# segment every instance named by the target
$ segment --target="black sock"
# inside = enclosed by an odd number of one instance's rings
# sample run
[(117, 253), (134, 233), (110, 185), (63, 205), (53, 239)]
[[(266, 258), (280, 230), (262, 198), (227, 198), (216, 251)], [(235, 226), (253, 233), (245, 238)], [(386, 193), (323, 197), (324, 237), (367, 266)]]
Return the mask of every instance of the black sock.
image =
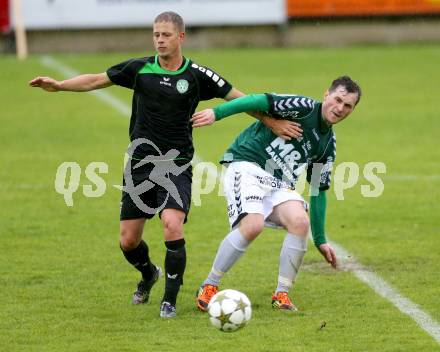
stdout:
[(180, 239), (175, 241), (166, 241), (165, 243), (167, 250), (165, 260), (166, 281), (165, 286), (165, 291), (164, 296), (162, 301), (166, 301), (174, 305), (176, 304), (177, 295), (179, 291), (180, 287), (183, 283), (183, 277), (186, 265), (186, 260), (185, 239)]
[(149, 256), (149, 250), (147, 245), (142, 239), (137, 248), (133, 249), (134, 250), (125, 251), (121, 248), (122, 251), (127, 261), (131, 264), (138, 270), (142, 273), (142, 276), (145, 281), (149, 281), (153, 276), (155, 270), (155, 266), (151, 262)]

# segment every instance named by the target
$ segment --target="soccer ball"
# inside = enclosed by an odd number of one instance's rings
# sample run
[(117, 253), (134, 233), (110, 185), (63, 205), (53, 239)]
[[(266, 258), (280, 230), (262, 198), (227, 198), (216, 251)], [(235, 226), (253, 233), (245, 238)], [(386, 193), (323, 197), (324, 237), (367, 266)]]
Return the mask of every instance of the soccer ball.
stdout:
[(226, 289), (215, 294), (210, 301), (208, 307), (208, 311), (212, 325), (218, 329), (225, 332), (232, 332), (244, 327), (251, 318), (252, 309), (250, 301), (246, 295), (238, 291), (230, 289)]

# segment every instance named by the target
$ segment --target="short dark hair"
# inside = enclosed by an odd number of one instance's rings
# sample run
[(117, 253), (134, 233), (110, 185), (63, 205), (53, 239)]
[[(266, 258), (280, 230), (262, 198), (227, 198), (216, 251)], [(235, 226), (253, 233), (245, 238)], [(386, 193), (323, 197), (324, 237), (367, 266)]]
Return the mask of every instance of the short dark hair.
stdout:
[(341, 86), (348, 91), (346, 92), (352, 93), (356, 93), (357, 95), (357, 100), (355, 104), (356, 105), (360, 100), (362, 93), (360, 86), (348, 76), (340, 76), (333, 81), (329, 89), (329, 92), (333, 92), (335, 90), (340, 86)]
[(185, 25), (183, 20), (181, 16), (178, 14), (174, 12), (170, 11), (167, 11), (160, 14), (155, 18), (154, 23), (163, 22), (169, 22), (173, 23), (176, 28), (179, 32), (185, 32)]

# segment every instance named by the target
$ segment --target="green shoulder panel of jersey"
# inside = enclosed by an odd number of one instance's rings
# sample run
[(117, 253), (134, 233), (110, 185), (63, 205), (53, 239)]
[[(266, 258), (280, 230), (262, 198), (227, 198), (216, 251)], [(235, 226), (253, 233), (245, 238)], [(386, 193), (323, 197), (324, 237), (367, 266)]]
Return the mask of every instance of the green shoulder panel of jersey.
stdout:
[(154, 58), (154, 62), (151, 62), (147, 61), (145, 65), (140, 69), (139, 74), (159, 74), (174, 75), (172, 76), (178, 75), (185, 71), (188, 66), (190, 62), (190, 60), (184, 57), (184, 61), (181, 66), (178, 70), (174, 71), (167, 70), (161, 67), (158, 62), (158, 56), (157, 54)]
[(297, 95), (266, 93), (269, 101), (269, 112), (274, 118), (283, 119), (293, 120), (300, 119), (306, 117), (312, 113), (314, 109), (315, 102), (312, 98), (298, 95)]

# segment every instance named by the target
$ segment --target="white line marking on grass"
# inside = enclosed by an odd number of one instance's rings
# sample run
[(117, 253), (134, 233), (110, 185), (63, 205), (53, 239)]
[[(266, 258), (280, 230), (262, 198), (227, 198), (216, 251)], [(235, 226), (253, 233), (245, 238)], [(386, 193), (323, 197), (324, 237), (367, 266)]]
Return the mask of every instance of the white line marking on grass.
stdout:
[[(338, 256), (347, 269), (351, 271), (358, 279), (366, 284), (378, 294), (389, 301), (403, 313), (407, 315), (411, 318), (424, 330), (440, 344), (440, 324), (426, 313), (416, 304), (402, 295), (395, 289), (380, 277), (376, 274), (364, 267), (359, 263), (355, 261), (354, 257), (346, 251), (343, 247), (336, 243), (332, 242), (332, 245), (337, 252)], [(129, 116), (131, 110), (129, 106), (108, 92), (100, 91), (89, 92), (114, 108), (125, 116)], [(78, 72), (56, 60), (50, 56), (44, 56), (41, 60), (42, 64), (57, 71), (67, 78), (78, 75)], [(427, 175), (423, 176), (411, 175), (398, 175), (388, 177), (389, 180), (402, 181), (438, 180), (440, 175)], [(196, 164), (204, 160), (194, 154), (193, 164)]]
[(379, 276), (366, 268), (356, 261), (354, 257), (346, 251), (343, 247), (331, 241), (331, 244), (335, 249), (340, 260), (347, 270), (351, 271), (358, 279), (366, 284), (378, 294), (389, 301), (403, 313), (407, 315), (411, 318), (424, 330), (440, 344), (440, 324), (436, 321), (428, 314), (422, 310), (419, 306), (407, 298), (403, 296), (395, 289)]
[[(119, 112), (126, 117), (129, 117), (131, 113), (131, 109), (130, 106), (110, 93), (105, 91), (99, 90), (87, 92), (87, 93), (91, 94), (97, 97), (97, 98), (111, 106)], [(50, 56), (43, 56), (40, 61), (45, 66), (58, 72), (66, 78), (71, 78), (71, 77), (79, 75), (80, 73), (62, 63)]]

